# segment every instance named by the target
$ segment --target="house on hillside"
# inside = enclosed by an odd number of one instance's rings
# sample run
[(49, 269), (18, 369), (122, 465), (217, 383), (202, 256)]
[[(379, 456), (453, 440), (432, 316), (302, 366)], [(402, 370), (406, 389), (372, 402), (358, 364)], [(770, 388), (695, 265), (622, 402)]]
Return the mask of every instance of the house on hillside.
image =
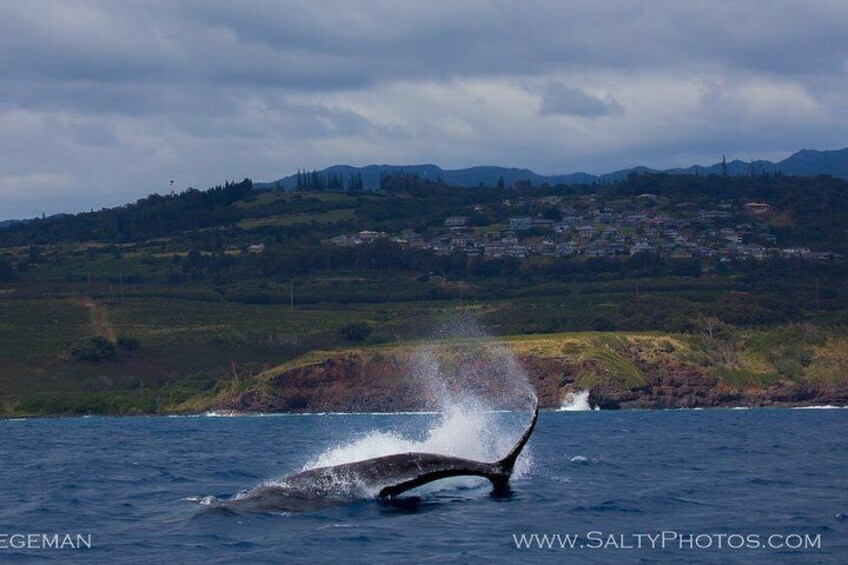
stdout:
[(763, 202), (749, 202), (743, 205), (743, 209), (747, 212), (751, 214), (758, 215), (768, 213), (770, 210), (770, 204)]
[(528, 230), (533, 226), (533, 218), (526, 216), (522, 216), (520, 217), (515, 217), (509, 218), (509, 228), (513, 230), (519, 231), (523, 231)]
[(363, 230), (356, 234), (356, 238), (362, 243), (372, 243), (380, 239), (388, 238), (388, 234), (384, 232), (379, 232), (367, 230)]
[(590, 224), (586, 224), (578, 227), (577, 230), (578, 235), (583, 238), (591, 238), (595, 233), (595, 228)]
[(802, 258), (809, 253), (810, 253), (810, 249), (805, 247), (789, 247), (781, 250), (780, 257), (785, 259), (796, 258)]
[(444, 223), (444, 226), (449, 229), (455, 230), (464, 228), (467, 225), (469, 218), (464, 216), (453, 216), (447, 218)]

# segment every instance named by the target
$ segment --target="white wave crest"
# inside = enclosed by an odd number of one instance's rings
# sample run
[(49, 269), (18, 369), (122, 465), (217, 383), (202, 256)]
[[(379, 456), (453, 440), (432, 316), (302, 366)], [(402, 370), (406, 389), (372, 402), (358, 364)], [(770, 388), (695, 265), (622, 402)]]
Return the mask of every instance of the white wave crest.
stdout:
[[(571, 391), (565, 394), (560, 407), (557, 411), (589, 411), (593, 409), (589, 402), (590, 391), (587, 388), (586, 390), (576, 391)], [(600, 408), (596, 406), (594, 410), (599, 410)]]

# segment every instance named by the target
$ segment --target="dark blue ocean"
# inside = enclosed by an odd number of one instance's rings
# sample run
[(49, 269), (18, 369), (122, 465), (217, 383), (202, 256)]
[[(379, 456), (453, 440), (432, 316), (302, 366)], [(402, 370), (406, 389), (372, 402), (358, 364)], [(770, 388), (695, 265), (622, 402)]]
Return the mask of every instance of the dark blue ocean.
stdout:
[[(422, 440), (438, 425), (438, 415), (321, 415), (254, 417), (179, 417), (0, 420), (0, 546), (0, 563), (49, 559), (83, 563), (153, 563), (426, 562), (493, 563), (517, 561), (747, 563), (799, 562), (848, 563), (848, 410), (745, 410), (589, 412), (543, 412), (510, 496), (491, 498), (488, 486), (465, 481), (433, 486), (395, 503), (366, 500), (309, 513), (292, 515), (237, 515), (196, 503), (203, 496), (227, 497), (300, 468), (336, 447), (383, 441)], [(90, 534), (92, 549), (16, 549), (8, 546), (11, 536), (31, 533)], [(498, 414), (500, 434), (519, 433), (523, 415)], [(539, 547), (532, 535), (554, 535), (552, 547)], [(516, 547), (523, 533), (534, 547)]]

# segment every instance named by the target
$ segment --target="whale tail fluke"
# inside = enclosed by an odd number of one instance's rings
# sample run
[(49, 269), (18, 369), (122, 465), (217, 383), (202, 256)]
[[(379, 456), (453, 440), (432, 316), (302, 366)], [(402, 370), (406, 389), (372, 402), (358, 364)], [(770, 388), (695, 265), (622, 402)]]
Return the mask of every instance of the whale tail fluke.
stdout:
[(533, 395), (533, 414), (530, 422), (528, 426), (521, 437), (510, 452), (502, 459), (495, 464), (500, 472), (496, 477), (490, 478), (496, 488), (505, 488), (518, 458), (533, 432), (538, 418), (539, 410), (537, 397)]
[[(501, 460), (490, 463), (485, 463), (462, 459), (443, 456), (445, 465), (441, 468), (430, 470), (398, 483), (385, 486), (379, 492), (380, 498), (392, 498), (412, 489), (434, 481), (451, 477), (466, 475), (486, 477), (492, 484), (495, 493), (505, 493), (509, 491), (508, 483), (517, 460), (534, 430), (538, 417), (539, 410), (537, 397), (533, 394), (533, 414), (530, 422), (524, 432), (510, 452)], [(418, 459), (422, 457), (436, 457), (429, 454), (419, 454), (412, 453), (400, 455), (402, 457), (410, 457)], [(421, 467), (420, 461), (416, 461), (417, 467)], [(386, 457), (373, 460), (378, 461)]]

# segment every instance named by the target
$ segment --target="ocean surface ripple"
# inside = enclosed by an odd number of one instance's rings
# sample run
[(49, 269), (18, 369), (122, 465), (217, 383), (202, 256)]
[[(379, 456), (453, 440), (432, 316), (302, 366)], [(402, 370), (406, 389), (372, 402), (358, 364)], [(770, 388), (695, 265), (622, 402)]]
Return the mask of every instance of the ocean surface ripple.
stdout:
[[(225, 498), (315, 463), (368, 452), (368, 439), (394, 442), (399, 446), (452, 445), (449, 438), (434, 433), (437, 414), (248, 417), (106, 418), (0, 420), (0, 536), (24, 533), (90, 533), (92, 549), (69, 550), (0, 548), (0, 562), (27, 563), (38, 557), (73, 562), (277, 563), (330, 561), (388, 563), (401, 561), (483, 563), (528, 561), (740, 563), (807, 562), (848, 563), (848, 410), (757, 410), (543, 412), (526, 460), (509, 496), (492, 498), (485, 483), (461, 481), (426, 489), (392, 503), (366, 500), (309, 513), (290, 515), (242, 515), (197, 504), (205, 497)], [(513, 535), (602, 533), (603, 538), (665, 531), (696, 534), (821, 535), (821, 549), (615, 548), (517, 548)], [(512, 443), (527, 414), (499, 413), (485, 416), (498, 421), (495, 430), (509, 436), (493, 444), (497, 450)]]

